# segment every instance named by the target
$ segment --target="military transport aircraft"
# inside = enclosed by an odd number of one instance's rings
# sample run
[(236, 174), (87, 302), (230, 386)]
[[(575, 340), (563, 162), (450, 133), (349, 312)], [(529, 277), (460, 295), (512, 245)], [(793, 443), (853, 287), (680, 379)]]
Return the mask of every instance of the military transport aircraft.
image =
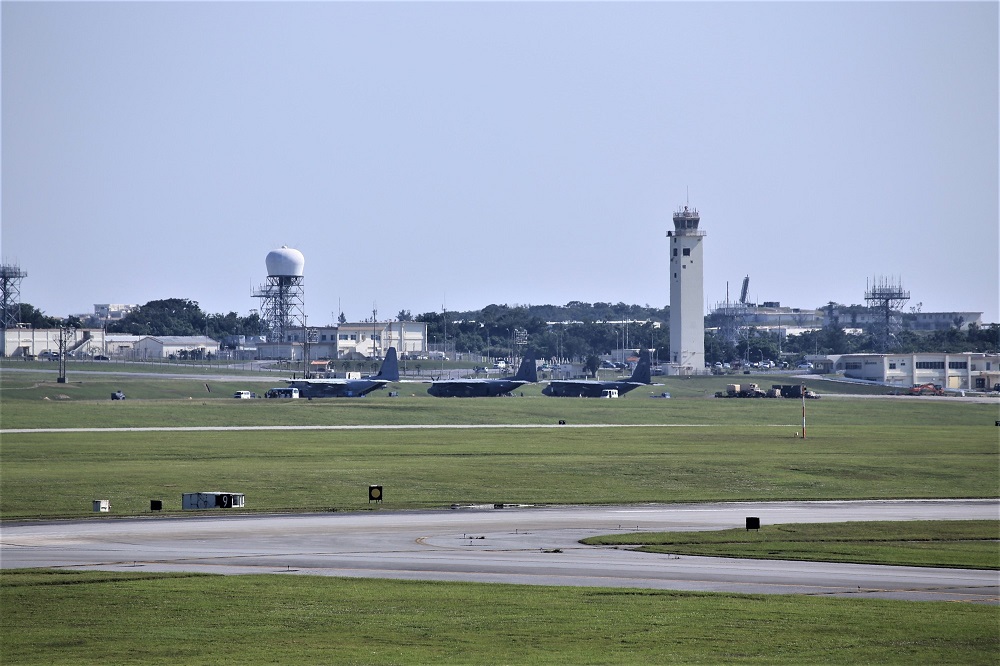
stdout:
[(289, 383), (289, 388), (298, 388), (301, 398), (318, 398), (361, 397), (377, 389), (384, 388), (387, 383), (399, 381), (398, 361), (395, 347), (390, 347), (387, 352), (380, 368), (378, 374), (360, 379), (316, 379), (284, 380)]
[(533, 353), (524, 357), (515, 375), (507, 379), (474, 379), (442, 380), (433, 382), (427, 392), (431, 395), (437, 397), (487, 397), (505, 395), (528, 383), (537, 383), (537, 373), (535, 359)]
[(623, 394), (640, 386), (651, 384), (651, 374), (649, 357), (644, 353), (630, 378), (622, 381), (587, 381), (565, 380), (553, 380), (541, 391), (544, 395), (554, 397), (600, 397), (612, 395), (615, 390), (619, 394)]

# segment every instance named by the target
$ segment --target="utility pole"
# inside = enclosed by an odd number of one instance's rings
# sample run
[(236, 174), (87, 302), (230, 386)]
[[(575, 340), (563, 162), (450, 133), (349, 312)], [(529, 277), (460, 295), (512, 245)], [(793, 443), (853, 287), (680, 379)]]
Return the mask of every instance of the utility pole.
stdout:
[(59, 352), (58, 365), (58, 376), (57, 383), (66, 383), (66, 352), (69, 335), (76, 330), (70, 326), (62, 326), (59, 330), (58, 348)]
[[(447, 356), (448, 341), (447, 326), (447, 318), (446, 301), (444, 301), (442, 305), (443, 332), (444, 336), (444, 343), (443, 350), (444, 358), (448, 357)], [(443, 361), (442, 363), (442, 369), (443, 367)]]
[(802, 404), (802, 439), (806, 439), (806, 410), (805, 412), (806, 387), (804, 385), (800, 385), (800, 389)]
[(373, 360), (379, 357), (377, 347), (376, 349), (377, 311), (377, 304), (373, 302), (373, 314), (372, 321), (373, 325), (372, 346), (372, 356)]

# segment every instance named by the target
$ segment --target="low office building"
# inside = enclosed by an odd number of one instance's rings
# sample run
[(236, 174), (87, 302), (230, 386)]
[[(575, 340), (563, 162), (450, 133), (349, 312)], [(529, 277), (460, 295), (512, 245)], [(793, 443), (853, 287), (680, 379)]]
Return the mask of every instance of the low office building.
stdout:
[(204, 359), (210, 356), (217, 356), (220, 348), (219, 342), (206, 336), (143, 336), (135, 345), (135, 358), (141, 359), (183, 358), (194, 359)]
[(256, 348), (259, 359), (276, 359), (298, 361), (303, 360), (307, 355), (310, 360), (323, 360), (337, 358), (337, 326), (321, 326), (319, 327), (309, 327), (305, 331), (300, 327), (287, 330), (283, 339), (271, 338), (257, 343)]
[(138, 335), (110, 334), (105, 337), (105, 346), (107, 355), (117, 357), (131, 357), (137, 345), (143, 336)]
[(927, 384), (932, 384), (954, 390), (989, 390), (1000, 381), (1000, 355), (980, 353), (912, 353), (908, 354), (850, 354), (820, 358), (808, 357), (820, 371), (842, 372), (844, 377), (870, 381), (905, 388)]
[(308, 327), (308, 348), (305, 344), (306, 334), (301, 327), (287, 330), (283, 340), (273, 340), (257, 345), (259, 358), (302, 360), (307, 354), (310, 361), (362, 358), (382, 358), (390, 347), (395, 347), (400, 358), (428, 354), (427, 335), (427, 324), (423, 322), (375, 322), (343, 323), (336, 326)]
[(71, 357), (84, 358), (104, 353), (104, 329), (73, 328), (61, 329), (57, 328), (45, 329), (19, 326), (3, 329), (2, 347), (0, 355), (14, 358), (57, 357), (60, 349), (60, 335), (62, 335), (66, 353)]
[(427, 336), (427, 324), (423, 322), (409, 321), (397, 321), (393, 322), (382, 322), (342, 323), (337, 330), (337, 358), (360, 356), (368, 358), (375, 357), (382, 357), (388, 348), (395, 347), (400, 357), (423, 355), (428, 354)]

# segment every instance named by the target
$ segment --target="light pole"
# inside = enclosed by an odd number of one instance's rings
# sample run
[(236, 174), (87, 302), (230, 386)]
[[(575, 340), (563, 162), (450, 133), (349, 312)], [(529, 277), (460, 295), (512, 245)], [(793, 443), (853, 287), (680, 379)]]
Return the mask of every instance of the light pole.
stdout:
[(508, 361), (507, 365), (503, 369), (504, 374), (508, 373), (510, 364), (513, 362), (514, 336), (512, 330), (509, 328), (506, 329), (508, 335), (509, 343), (509, 349), (507, 361)]
[(66, 383), (66, 357), (67, 339), (71, 332), (75, 332), (72, 326), (64, 326), (59, 329), (58, 349), (59, 353), (58, 363), (59, 375), (56, 383)]

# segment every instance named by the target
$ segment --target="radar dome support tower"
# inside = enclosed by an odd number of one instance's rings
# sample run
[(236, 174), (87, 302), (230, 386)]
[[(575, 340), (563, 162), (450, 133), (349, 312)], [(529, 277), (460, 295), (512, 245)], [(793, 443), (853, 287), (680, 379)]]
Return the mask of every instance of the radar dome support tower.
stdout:
[(297, 250), (283, 246), (268, 253), (266, 260), (268, 275), (266, 284), (259, 286), (252, 296), (261, 299), (261, 317), (269, 331), (269, 341), (274, 342), (288, 342), (290, 332), (294, 329), (303, 329), (305, 320), (304, 313), (304, 256)]
[(667, 231), (670, 256), (670, 367), (675, 374), (703, 374), (705, 365), (704, 334), (703, 258), (702, 241), (706, 234), (699, 228), (700, 216), (697, 210), (685, 206), (673, 214), (674, 231)]

